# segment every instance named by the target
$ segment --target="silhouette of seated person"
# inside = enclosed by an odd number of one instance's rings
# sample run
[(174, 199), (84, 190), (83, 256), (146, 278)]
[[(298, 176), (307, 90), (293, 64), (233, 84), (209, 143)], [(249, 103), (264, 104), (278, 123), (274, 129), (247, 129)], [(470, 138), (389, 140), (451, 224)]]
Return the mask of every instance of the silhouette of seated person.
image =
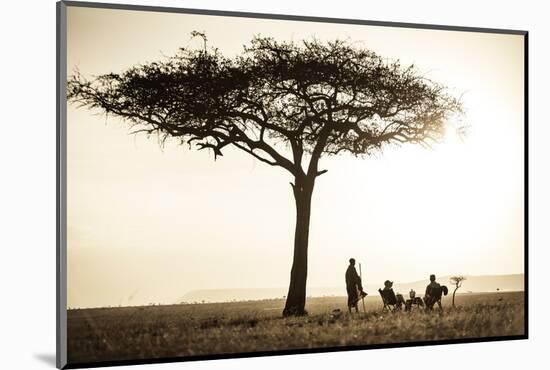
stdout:
[(446, 295), (448, 291), (447, 287), (443, 286), (436, 282), (436, 278), (433, 273), (430, 277), (430, 282), (426, 288), (424, 299), (424, 302), (427, 310), (432, 310), (436, 302), (440, 310), (442, 310), (441, 298), (443, 294)]
[(405, 304), (405, 308), (406, 312), (411, 310), (413, 306), (421, 307), (425, 306), (421, 298), (416, 296), (416, 294), (415, 290), (411, 289), (409, 293), (409, 298), (411, 298), (407, 300)]
[(388, 306), (393, 306), (397, 309), (401, 309), (402, 305), (405, 303), (402, 294), (395, 294), (393, 287), (393, 282), (388, 280), (384, 281), (384, 289), (379, 289), (379, 292), (382, 297), (384, 304), (385, 308)]
[(355, 312), (359, 312), (358, 307), (358, 301), (368, 295), (363, 289), (362, 285), (361, 278), (358, 274), (355, 268), (355, 258), (350, 258), (348, 267), (345, 275), (347, 295), (348, 295), (348, 310), (351, 314), (352, 308), (355, 308)]

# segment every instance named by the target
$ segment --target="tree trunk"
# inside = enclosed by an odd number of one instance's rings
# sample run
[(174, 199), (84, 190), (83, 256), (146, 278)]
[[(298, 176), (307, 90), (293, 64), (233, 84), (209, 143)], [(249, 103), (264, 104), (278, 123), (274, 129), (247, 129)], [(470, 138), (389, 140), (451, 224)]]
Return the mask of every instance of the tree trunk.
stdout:
[(452, 303), (452, 307), (455, 307), (455, 296), (456, 292), (458, 289), (458, 287), (456, 287), (453, 292)]
[(307, 259), (309, 230), (311, 207), (311, 200), (314, 182), (313, 180), (297, 181), (293, 186), (294, 195), (296, 203), (296, 224), (294, 246), (294, 255), (290, 278), (290, 283), (285, 306), (283, 312), (283, 316), (295, 316), (306, 315), (305, 307), (306, 291), (307, 269)]

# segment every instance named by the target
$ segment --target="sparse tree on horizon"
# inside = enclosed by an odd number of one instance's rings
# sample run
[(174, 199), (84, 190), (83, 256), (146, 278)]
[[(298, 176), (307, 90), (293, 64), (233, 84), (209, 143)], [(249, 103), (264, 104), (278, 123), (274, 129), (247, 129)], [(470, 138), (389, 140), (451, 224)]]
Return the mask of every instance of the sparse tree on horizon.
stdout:
[(293, 179), (291, 185), (296, 207), (294, 251), (289, 288), (283, 315), (305, 315), (308, 246), (312, 195), (317, 178), (328, 171), (319, 167), (319, 161), (324, 156), (346, 153), (356, 156), (370, 155), (390, 144), (412, 143), (427, 146), (442, 140), (446, 123), (462, 112), (461, 102), (448, 94), (445, 87), (424, 77), (412, 66), (404, 67), (397, 61), (389, 61), (369, 50), (342, 40), (323, 42), (314, 39), (300, 42), (280, 42), (268, 37), (254, 37), (239, 56), (227, 58), (218, 49), (208, 47), (205, 34), (195, 33), (204, 39), (204, 45), (195, 49), (182, 49), (174, 56), (161, 61), (135, 66), (121, 73), (111, 73), (89, 80), (77, 73), (70, 77), (68, 84), (68, 101), (119, 117), (146, 134), (158, 134), (163, 141), (174, 139), (193, 148), (211, 150), (218, 159), (226, 148), (234, 147), (264, 163), (287, 171)]
[(454, 276), (450, 277), (450, 283), (454, 285), (455, 287), (454, 291), (453, 292), (452, 303), (452, 307), (455, 307), (455, 295), (457, 291), (462, 285), (463, 281), (467, 280), (466, 279), (466, 277), (461, 275), (456, 275), (458, 276)]

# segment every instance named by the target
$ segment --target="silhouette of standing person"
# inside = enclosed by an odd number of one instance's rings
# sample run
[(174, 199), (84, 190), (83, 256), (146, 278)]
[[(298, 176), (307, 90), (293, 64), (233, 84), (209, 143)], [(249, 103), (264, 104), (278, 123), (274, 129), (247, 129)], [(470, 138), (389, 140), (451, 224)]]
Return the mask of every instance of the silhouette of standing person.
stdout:
[(434, 274), (430, 274), (430, 282), (426, 288), (424, 300), (426, 304), (426, 308), (429, 310), (433, 309), (433, 306), (437, 303), (440, 310), (442, 310), (441, 297), (443, 292), (440, 284), (436, 282), (436, 278)]
[(356, 312), (359, 312), (358, 307), (358, 303), (359, 299), (367, 295), (363, 290), (361, 279), (357, 272), (355, 268), (355, 258), (350, 258), (348, 267), (345, 275), (347, 295), (348, 295), (348, 310), (351, 314), (352, 308), (355, 308)]

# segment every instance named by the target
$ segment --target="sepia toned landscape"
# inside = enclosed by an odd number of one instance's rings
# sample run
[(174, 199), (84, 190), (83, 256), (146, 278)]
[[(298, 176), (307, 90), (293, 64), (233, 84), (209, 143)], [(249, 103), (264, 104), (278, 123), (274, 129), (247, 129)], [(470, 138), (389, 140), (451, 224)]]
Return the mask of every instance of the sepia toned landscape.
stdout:
[(410, 28), (75, 7), (67, 8), (67, 357), (70, 365), (118, 361), (234, 355), (286, 351), (357, 348), (372, 346), (525, 338), (524, 94), (524, 38), (522, 34)]

